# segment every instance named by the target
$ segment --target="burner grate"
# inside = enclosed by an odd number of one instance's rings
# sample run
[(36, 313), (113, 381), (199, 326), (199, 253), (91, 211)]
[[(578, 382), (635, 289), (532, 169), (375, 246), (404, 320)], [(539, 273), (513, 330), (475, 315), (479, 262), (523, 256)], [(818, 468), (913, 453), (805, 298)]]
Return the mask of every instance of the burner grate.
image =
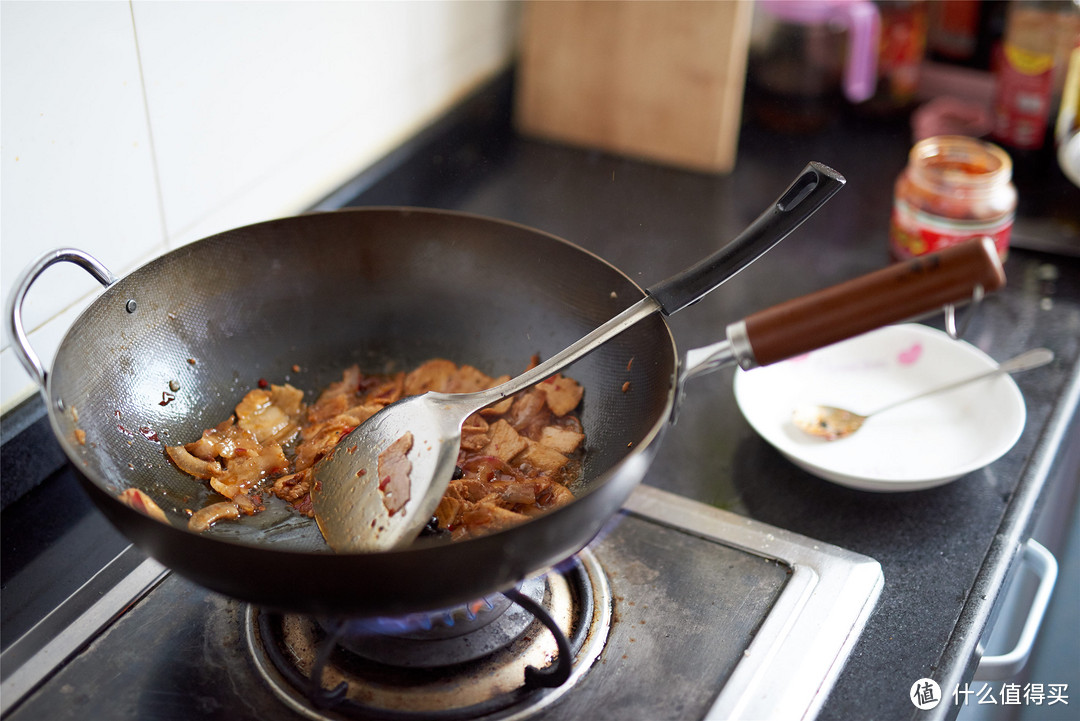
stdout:
[[(585, 551), (564, 569), (524, 582), (520, 588), (465, 607), (401, 619), (330, 621), (248, 608), (248, 645), (262, 677), (281, 700), (311, 719), (437, 719), (441, 720), (523, 718), (551, 703), (585, 675), (602, 650), (610, 628), (612, 601), (606, 578), (592, 554)], [(547, 622), (533, 615), (551, 616)]]

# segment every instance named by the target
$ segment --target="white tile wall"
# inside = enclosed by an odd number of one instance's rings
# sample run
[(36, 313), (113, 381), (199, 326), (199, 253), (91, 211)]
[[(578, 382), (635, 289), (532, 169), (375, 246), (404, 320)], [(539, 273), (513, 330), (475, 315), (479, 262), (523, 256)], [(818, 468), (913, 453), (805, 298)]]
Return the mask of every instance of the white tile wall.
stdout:
[[(408, 2), (15, 2), (0, 2), (0, 113), (0, 285), (6, 302), (19, 272), (41, 253), (59, 246), (75, 246), (93, 254), (119, 276), (164, 251), (221, 230), (303, 210), (387, 152), (508, 63), (516, 38), (517, 4), (511, 0)], [(68, 327), (93, 297), (98, 285), (81, 271), (63, 264), (50, 268), (32, 288), (23, 314), (32, 345), (48, 364)], [(0, 350), (0, 409), (6, 410), (36, 390), (16, 359), (5, 322)]]

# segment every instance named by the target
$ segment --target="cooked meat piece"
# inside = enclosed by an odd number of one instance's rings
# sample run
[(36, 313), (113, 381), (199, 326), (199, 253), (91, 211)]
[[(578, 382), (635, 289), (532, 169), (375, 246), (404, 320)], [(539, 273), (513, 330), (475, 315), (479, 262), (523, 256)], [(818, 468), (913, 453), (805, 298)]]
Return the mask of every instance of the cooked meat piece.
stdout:
[(478, 451), (486, 446), (491, 440), (488, 430), (490, 429), (490, 424), (483, 417), (478, 414), (474, 414), (465, 421), (462, 427), (462, 438), (461, 445), (462, 449), (473, 451)]
[(548, 406), (556, 416), (563, 416), (572, 411), (577, 407), (583, 396), (583, 389), (575, 380), (557, 374), (539, 383), (536, 387), (545, 394)]
[(442, 392), (449, 380), (457, 370), (457, 366), (452, 361), (441, 359), (435, 359), (426, 362), (406, 375), (404, 386), (404, 393), (409, 396), (422, 394), (429, 391), (438, 391)]
[(231, 498), (237, 493), (249, 490), (260, 484), (264, 478), (278, 474), (288, 469), (289, 463), (280, 445), (272, 443), (265, 446), (241, 447), (236, 449), (232, 458), (226, 459), (224, 472), (222, 476), (211, 479), (213, 485), (217, 483), (224, 487), (231, 488), (233, 492), (222, 494)]
[(236, 408), (237, 425), (241, 428), (252, 432), (260, 443), (271, 441), (286, 442), (300, 429), (297, 424), (302, 404), (303, 393), (289, 384), (283, 386), (272, 385), (269, 392), (262, 389), (251, 390)]
[(514, 506), (522, 504), (532, 504), (536, 502), (536, 483), (529, 481), (514, 481), (510, 482), (502, 482), (494, 485), (500, 489), (500, 497), (503, 502)]
[(223, 471), (221, 464), (216, 461), (208, 461), (194, 456), (183, 446), (166, 446), (165, 450), (167, 455), (180, 470), (199, 479), (206, 480), (216, 475), (220, 475)]
[(568, 455), (574, 453), (584, 439), (584, 434), (567, 427), (559, 426), (547, 426), (541, 431), (539, 441), (542, 445)]
[(536, 469), (542, 473), (552, 474), (560, 470), (570, 460), (560, 452), (535, 441), (527, 440), (527, 447), (515, 460), (519, 463)]
[(481, 450), (481, 454), (493, 456), (503, 461), (509, 461), (527, 447), (528, 440), (524, 438), (505, 420), (501, 419), (490, 427), (490, 442)]
[(336, 394), (329, 396), (324, 395), (308, 409), (307, 420), (309, 424), (322, 422), (345, 413), (353, 403), (353, 398), (351, 394)]
[(316, 405), (327, 402), (338, 396), (351, 396), (355, 394), (363, 378), (363, 375), (360, 370), (358, 365), (352, 365), (344, 370), (342, 376), (342, 380), (332, 383), (321, 392)]
[(413, 444), (413, 435), (407, 431), (378, 456), (377, 465), (379, 482), (378, 487), (382, 494), (383, 503), (389, 514), (393, 515), (407, 503), (411, 494), (411, 476), (412, 465), (406, 456)]
[(148, 516), (163, 523), (168, 523), (168, 519), (162, 509), (145, 493), (139, 489), (129, 488), (118, 494), (118, 500), (132, 508), (143, 513)]
[(376, 385), (371, 390), (364, 390), (365, 401), (364, 405), (373, 406), (377, 409), (383, 406), (388, 405), (404, 397), (405, 373), (398, 373), (386, 382)]
[(448, 529), (453, 523), (463, 506), (463, 500), (446, 495), (441, 500), (434, 514), (438, 522), (438, 526), (442, 529)]
[(573, 495), (568, 488), (562, 484), (555, 481), (550, 480), (546, 483), (545, 487), (537, 492), (537, 509), (542, 512), (564, 505), (573, 500)]
[(299, 472), (280, 477), (273, 482), (273, 493), (280, 498), (294, 505), (301, 501), (309, 494), (311, 485), (309, 468)]
[(546, 425), (550, 414), (546, 404), (546, 395), (535, 387), (516, 396), (510, 409), (507, 420), (516, 429), (520, 432), (527, 432), (528, 428)]
[(486, 447), (492, 441), (488, 433), (478, 432), (473, 433), (463, 433), (461, 443), (461, 448), (468, 451), (479, 451)]
[(452, 536), (454, 540), (491, 533), (523, 522), (528, 520), (525, 515), (500, 507), (493, 500), (476, 505), (461, 515), (462, 525), (452, 529)]
[(439, 390), (448, 393), (462, 393), (478, 391), (490, 388), (498, 384), (490, 376), (469, 365), (462, 365), (448, 378), (445, 386)]
[(296, 445), (294, 461), (294, 469), (299, 470), (306, 469), (313, 465), (334, 447), (346, 435), (360, 423), (360, 419), (347, 415), (340, 415), (322, 423), (309, 426), (304, 429), (301, 434), (302, 441)]
[(188, 520), (188, 529), (199, 533), (205, 531), (218, 521), (224, 519), (235, 519), (240, 517), (240, 511), (234, 503), (228, 502), (218, 502), (207, 506), (195, 512)]
[(479, 414), (490, 417), (504, 416), (511, 407), (514, 401), (514, 397), (510, 396), (492, 405), (480, 410)]
[(205, 430), (199, 440), (185, 445), (184, 447), (191, 455), (206, 461), (213, 461), (220, 456), (230, 456), (235, 442), (234, 435), (231, 431), (235, 426), (235, 415), (228, 420), (211, 429)]

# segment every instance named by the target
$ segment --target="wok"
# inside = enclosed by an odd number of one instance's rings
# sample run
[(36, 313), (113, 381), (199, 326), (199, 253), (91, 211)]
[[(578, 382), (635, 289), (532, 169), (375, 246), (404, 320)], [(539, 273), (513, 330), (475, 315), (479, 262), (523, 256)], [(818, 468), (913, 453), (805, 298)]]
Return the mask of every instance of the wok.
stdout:
[[(354, 362), (369, 372), (406, 370), (436, 356), (469, 363), (493, 374), (523, 370), (532, 354), (550, 355), (641, 298), (646, 292), (606, 261), (562, 239), (517, 224), (460, 213), (402, 208), (372, 208), (303, 215), (239, 228), (178, 248), (117, 280), (91, 256), (72, 250), (41, 261), (25, 273), (9, 314), (19, 319), (25, 290), (49, 263), (64, 259), (81, 265), (107, 287), (66, 333), (47, 376), (19, 332), (16, 337), (25, 362), (42, 385), (52, 429), (98, 508), (127, 536), (165, 566), (217, 592), (282, 610), (319, 614), (386, 615), (442, 608), (504, 589), (573, 555), (586, 545), (642, 479), (676, 405), (680, 372), (675, 344), (665, 320), (654, 313), (574, 365), (569, 373), (587, 389), (582, 412), (587, 448), (577, 500), (520, 526), (454, 544), (419, 544), (403, 550), (364, 554), (330, 554), (314, 523), (269, 498), (265, 512), (216, 526), (202, 535), (186, 531), (186, 510), (202, 507), (209, 495), (205, 485), (170, 466), (161, 446), (188, 442), (229, 416), (238, 400), (261, 380), (292, 383), (313, 395)], [(128, 488), (142, 489), (164, 510), (172, 523), (162, 523), (116, 500)], [(886, 301), (887, 309), (874, 307), (876, 326), (895, 319), (900, 307)], [(762, 324), (767, 331), (788, 322), (783, 311)], [(919, 301), (929, 308), (946, 301), (935, 295)], [(992, 291), (1000, 263), (983, 284)], [(774, 348), (784, 332), (766, 334)]]

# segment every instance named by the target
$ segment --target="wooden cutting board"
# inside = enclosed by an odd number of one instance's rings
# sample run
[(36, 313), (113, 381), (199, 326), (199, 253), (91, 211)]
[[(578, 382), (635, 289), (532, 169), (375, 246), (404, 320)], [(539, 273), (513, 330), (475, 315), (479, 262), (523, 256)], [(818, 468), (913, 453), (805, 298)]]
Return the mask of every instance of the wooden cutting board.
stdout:
[(727, 173), (735, 166), (752, 10), (750, 0), (695, 2), (675, 0), (614, 2), (532, 0), (523, 7), (522, 40), (515, 101), (515, 123), (522, 134), (708, 172)]

